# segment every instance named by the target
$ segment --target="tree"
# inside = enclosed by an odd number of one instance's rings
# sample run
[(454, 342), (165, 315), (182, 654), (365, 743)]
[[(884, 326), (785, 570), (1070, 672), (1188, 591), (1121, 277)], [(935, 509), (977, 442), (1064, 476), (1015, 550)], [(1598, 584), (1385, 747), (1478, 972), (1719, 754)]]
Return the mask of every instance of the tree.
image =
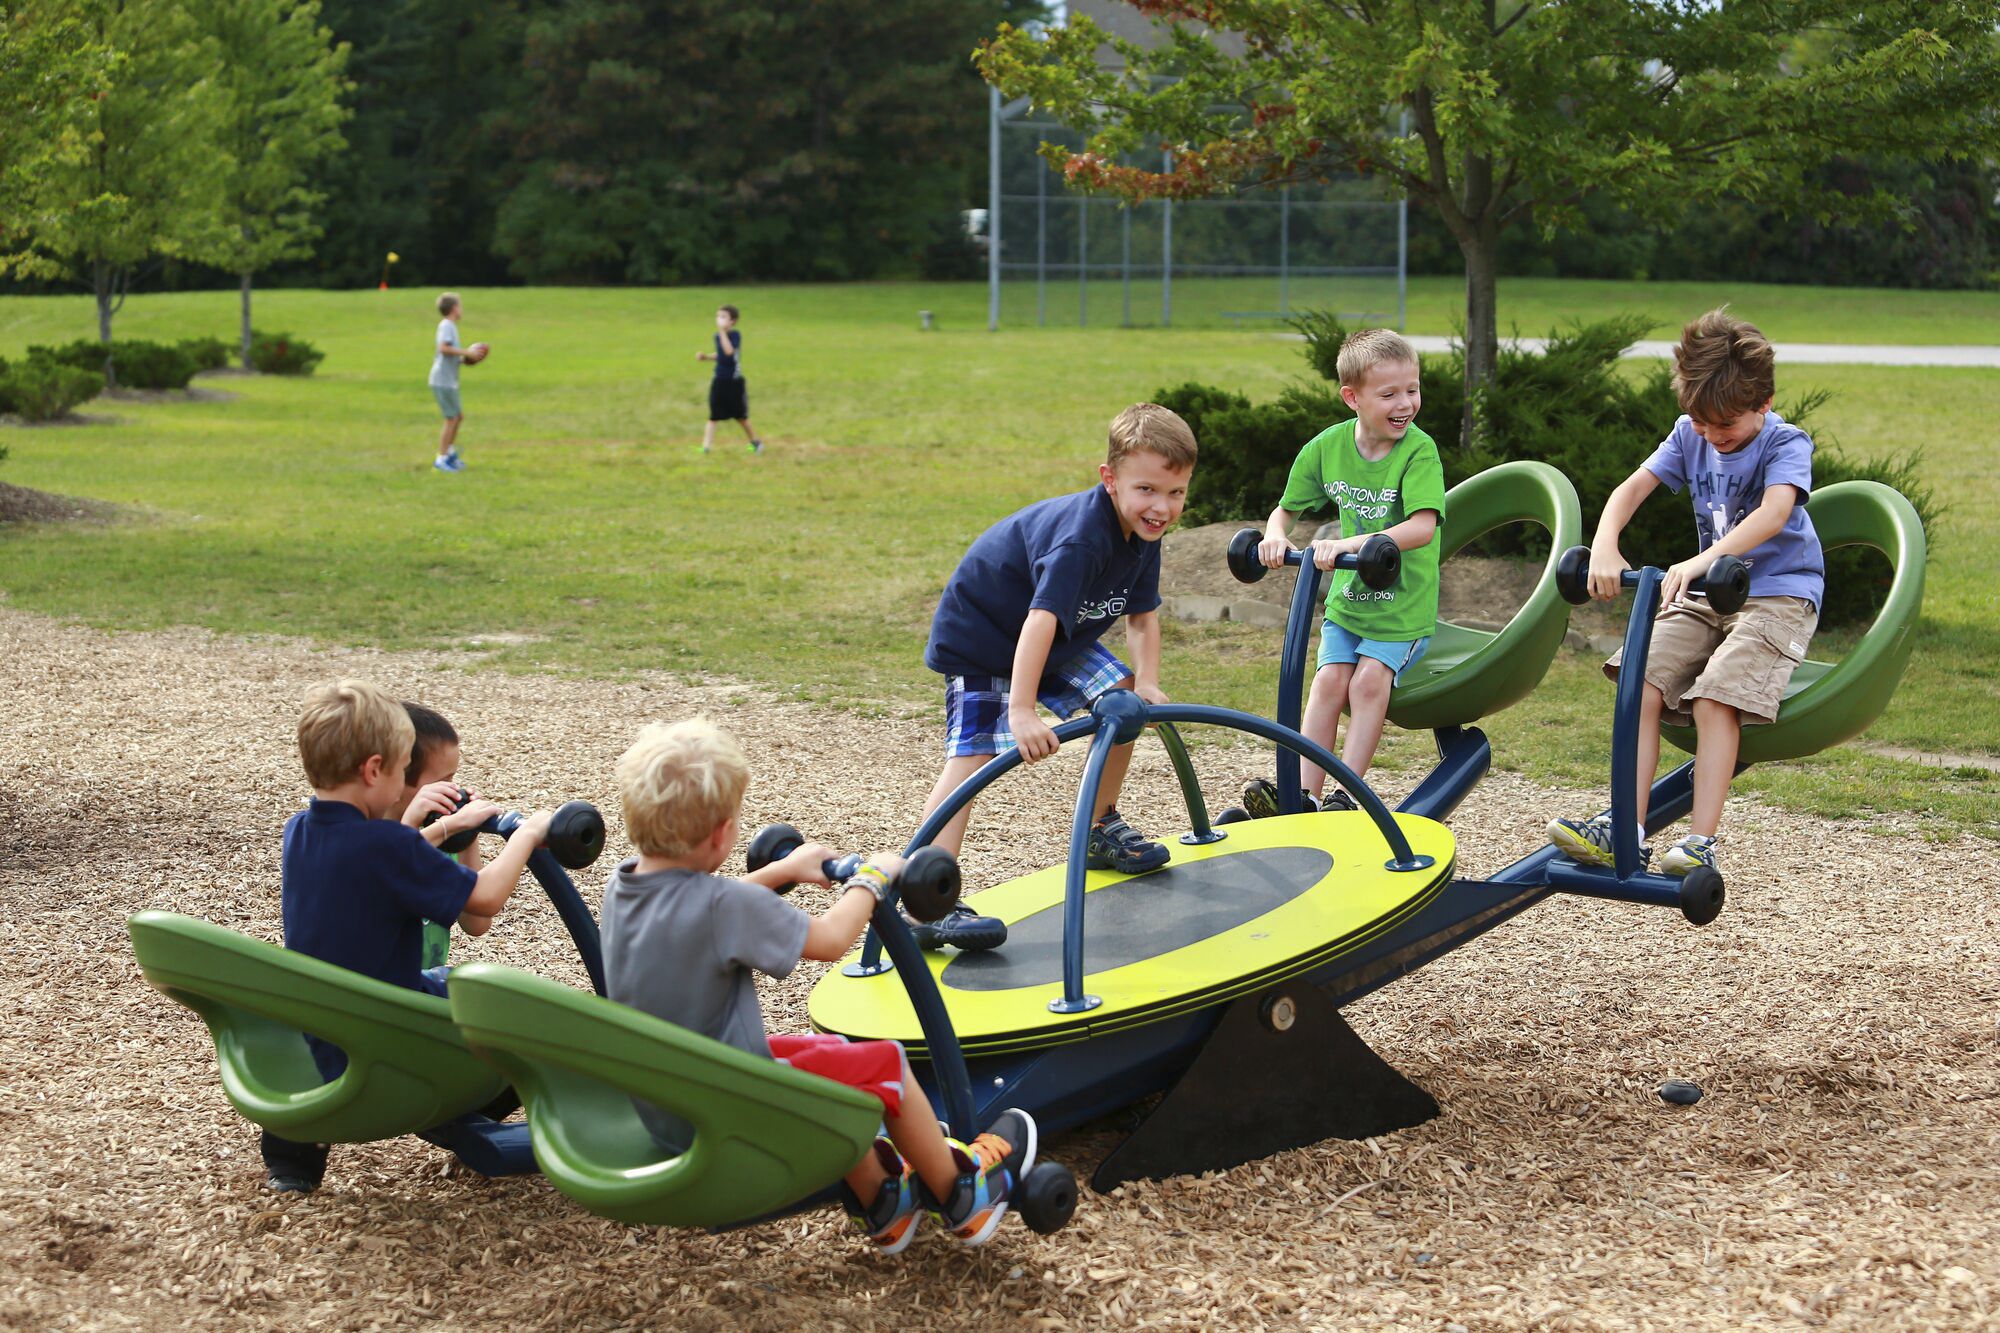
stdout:
[[(1991, 156), (2000, 140), (1990, 103), (2000, 80), (2000, 0), (1329, 0), (1130, 0), (1134, 7), (1164, 22), (1168, 40), (1152, 51), (1108, 36), (1087, 18), (1042, 33), (1002, 28), (974, 57), (987, 80), (1096, 133), (1082, 152), (1044, 151), (1076, 187), (1135, 199), (1188, 197), (1357, 172), (1381, 177), (1441, 218), (1464, 257), (1467, 396), (1460, 434), (1468, 446), (1477, 439), (1480, 391), (1490, 382), (1498, 351), (1496, 281), (1502, 233), (1532, 220), (1550, 231), (1576, 220), (1581, 201), (1599, 195), (1634, 213), (1663, 220), (1726, 196), (1824, 221), (1896, 212), (1898, 201), (1883, 191), (1854, 197), (1826, 187), (1825, 166), (1836, 157), (1874, 152), (1927, 160)], [(1156, 173), (1119, 164), (1119, 155), (1157, 143), (1174, 151), (1173, 169)], [(1241, 36), (1240, 57), (1210, 38), (1209, 27)], [(1125, 62), (1119, 69), (1099, 60), (1107, 41)], [(1797, 33), (1814, 33), (1812, 56), (1801, 59)]]
[(345, 147), (339, 128), (348, 115), (340, 99), (349, 86), (342, 73), (350, 50), (320, 24), (318, 0), (198, 0), (194, 11), (219, 60), (222, 107), (218, 138), (229, 163), (220, 191), (218, 229), (198, 258), (239, 275), (241, 290), (240, 356), (243, 369), (251, 369), (252, 276), (275, 262), (308, 256), (319, 231), (312, 212), (324, 199), (304, 185), (311, 165)]
[(221, 102), (213, 79), (216, 58), (181, 4), (142, 0), (51, 0), (22, 7), (31, 20), (57, 15), (75, 16), (85, 42), (118, 54), (107, 85), (83, 113), (88, 140), (85, 152), (47, 166), (29, 188), (30, 242), (38, 255), (75, 265), (96, 298), (100, 340), (107, 345), (107, 382), (115, 384), (115, 368), (109, 360), (112, 319), (129, 292), (134, 268), (157, 255), (194, 256), (213, 244), (218, 223), (217, 204), (229, 163), (216, 140)]
[(867, 276), (912, 259), (967, 204), (968, 164), (981, 157), (979, 82), (964, 58), (976, 39), (1023, 6), (1016, 0), (783, 0), (530, 1), (526, 7), (521, 89), (490, 127), (517, 157), (496, 222), (495, 246), (527, 280), (669, 282), (733, 276), (828, 278)]
[(39, 7), (32, 14), (0, 4), (0, 273), (19, 272), (34, 276), (57, 276), (60, 266), (32, 249), (30, 233), (38, 184), (49, 171), (82, 163), (89, 149), (93, 127), (92, 104), (109, 85), (117, 62), (113, 51), (94, 41), (76, 16)]

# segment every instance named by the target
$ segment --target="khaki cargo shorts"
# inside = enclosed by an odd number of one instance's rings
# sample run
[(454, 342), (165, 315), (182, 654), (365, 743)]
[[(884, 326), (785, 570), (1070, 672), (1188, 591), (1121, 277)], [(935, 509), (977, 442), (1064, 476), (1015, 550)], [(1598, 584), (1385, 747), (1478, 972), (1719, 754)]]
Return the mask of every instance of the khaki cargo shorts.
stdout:
[[(1663, 609), (1653, 624), (1645, 680), (1660, 690), (1665, 702), (1664, 722), (1684, 726), (1692, 724), (1690, 701), (1703, 697), (1737, 708), (1744, 724), (1774, 722), (1790, 676), (1804, 657), (1817, 623), (1817, 609), (1806, 599), (1789, 596), (1751, 597), (1738, 612), (1724, 617), (1712, 609), (1705, 598), (1692, 597)], [(1605, 662), (1605, 675), (1616, 681), (1623, 649)]]

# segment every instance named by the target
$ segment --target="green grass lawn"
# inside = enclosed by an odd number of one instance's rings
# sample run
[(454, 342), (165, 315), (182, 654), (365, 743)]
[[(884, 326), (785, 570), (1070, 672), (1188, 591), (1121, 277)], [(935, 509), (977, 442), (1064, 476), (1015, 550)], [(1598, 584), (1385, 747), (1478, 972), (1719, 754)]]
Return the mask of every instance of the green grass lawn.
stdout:
[[(1012, 507), (1090, 482), (1110, 416), (1163, 385), (1200, 378), (1264, 397), (1304, 370), (1295, 344), (1225, 329), (984, 331), (979, 287), (884, 285), (736, 290), (524, 290), (468, 291), (464, 336), (494, 343), (493, 359), (465, 372), (465, 476), (430, 470), (437, 420), (424, 382), (435, 315), (425, 293), (272, 292), (259, 297), (259, 327), (310, 336), (329, 356), (313, 379), (219, 378), (202, 383), (239, 395), (229, 403), (98, 401), (84, 410), (117, 423), (0, 431), (0, 480), (137, 507), (139, 521), (10, 530), (0, 537), (0, 587), (14, 606), (115, 626), (198, 625), (400, 648), (485, 642), (482, 661), (505, 669), (719, 673), (860, 708), (930, 709), (938, 688), (919, 657), (934, 595), (971, 536)], [(1989, 371), (1806, 368), (1784, 374), (1781, 396), (1823, 382), (1838, 392), (1817, 420), (1847, 447), (1867, 453), (1918, 446), (1951, 512), (1934, 548), (1923, 638), (1901, 694), (1870, 739), (1923, 749), (2000, 753), (2000, 619), (1988, 550), (2000, 496), (1979, 449), (2000, 409), (2000, 377)], [(1643, 307), (1675, 322), (1727, 294), (1778, 337), (1836, 340), (1942, 328), (1969, 342), (1987, 294), (1863, 293), (1886, 313), (1872, 323), (1826, 293), (1569, 284), (1508, 286), (1508, 313), (1532, 333), (1563, 318)], [(1828, 760), (1774, 767), (1746, 781), (1799, 809), (1930, 812), (1939, 830), (1992, 824), (1988, 775), (1920, 767), (1852, 748)], [(1490, 722), (1499, 761), (1538, 776), (1601, 784), (1610, 695), (1587, 662), (1564, 661), (1532, 701)], [(1171, 627), (1167, 687), (1178, 695), (1268, 710), (1278, 638), (1238, 627)], [(697, 453), (708, 368), (697, 364), (718, 298), (742, 304), (752, 408), (770, 452), (752, 460), (733, 438), (711, 459)], [(122, 338), (231, 332), (233, 293), (134, 297), (117, 323)], [(90, 332), (88, 303), (74, 298), (0, 299), (0, 356)], [(1387, 762), (1416, 763), (1422, 739), (1403, 738)], [(939, 312), (941, 332), (918, 333), (917, 309)], [(1606, 441), (1636, 458), (1651, 441)], [(1844, 323), (1809, 325), (1812, 305)]]

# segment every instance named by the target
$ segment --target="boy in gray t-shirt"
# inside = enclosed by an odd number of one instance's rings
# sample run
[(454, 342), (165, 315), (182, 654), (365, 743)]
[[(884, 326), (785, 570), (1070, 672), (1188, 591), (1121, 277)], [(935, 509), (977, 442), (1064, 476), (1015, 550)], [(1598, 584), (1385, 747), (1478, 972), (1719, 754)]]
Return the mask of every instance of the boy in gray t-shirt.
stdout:
[[(836, 1035), (767, 1036), (753, 973), (784, 978), (805, 958), (834, 962), (854, 945), (901, 868), (901, 858), (884, 854), (869, 858), (830, 909), (814, 918), (773, 891), (796, 882), (829, 885), (823, 864), (833, 853), (814, 843), (738, 880), (714, 874), (734, 850), (748, 770), (735, 739), (702, 719), (646, 727), (616, 766), (627, 829), (639, 855), (617, 866), (604, 891), (602, 933), (608, 994), (612, 999), (757, 1056), (771, 1058), (868, 1093), (883, 1104), (886, 1133), (846, 1176), (850, 1210), (879, 1247), (894, 1254), (910, 1244), (925, 1206), (963, 1243), (980, 1244), (992, 1235), (1035, 1157), (1036, 1127), (1025, 1111), (1008, 1110), (969, 1145), (946, 1137), (898, 1042), (850, 1042)], [(659, 1109), (641, 1104), (641, 1113), (662, 1148), (678, 1152), (690, 1146), (691, 1126)]]
[(435, 335), (435, 354), (428, 381), (444, 420), (434, 467), (443, 472), (462, 472), (466, 467), (457, 450), (455, 442), (463, 417), (459, 385), (459, 363), (475, 364), (484, 359), (489, 349), (484, 342), (464, 348), (459, 339), (458, 321), (463, 311), (462, 299), (455, 293), (447, 292), (440, 295), (436, 303), (441, 316)]

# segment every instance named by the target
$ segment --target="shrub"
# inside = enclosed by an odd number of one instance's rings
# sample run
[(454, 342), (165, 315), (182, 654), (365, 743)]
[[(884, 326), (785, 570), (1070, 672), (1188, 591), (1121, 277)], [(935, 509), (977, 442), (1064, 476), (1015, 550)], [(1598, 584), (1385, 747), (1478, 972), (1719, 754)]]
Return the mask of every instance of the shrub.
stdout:
[(251, 362), (254, 369), (262, 373), (289, 375), (310, 375), (325, 355), (307, 341), (285, 333), (268, 334), (252, 330)]
[(0, 410), (16, 413), (25, 420), (37, 422), (51, 420), (66, 415), (71, 409), (95, 396), (103, 387), (102, 377), (94, 372), (40, 358), (33, 358), (12, 368), (0, 363)]
[(214, 337), (199, 337), (181, 340), (176, 346), (194, 362), (198, 372), (223, 369), (228, 365), (233, 351), (232, 345), (222, 339)]
[[(1578, 488), (1588, 536), (1611, 491), (1645, 459), (1681, 413), (1666, 364), (1620, 369), (1619, 354), (1650, 327), (1642, 317), (1628, 316), (1551, 333), (1545, 352), (1502, 348), (1486, 398), (1486, 437), (1471, 451), (1457, 445), (1464, 398), (1462, 353), (1421, 357), (1424, 400), (1419, 423), (1438, 440), (1448, 485), (1512, 458), (1540, 459), (1563, 471)], [(1294, 383), (1270, 403), (1255, 404), (1227, 390), (1191, 383), (1160, 391), (1157, 400), (1187, 418), (1201, 447), (1198, 477), (1186, 515), (1190, 523), (1262, 518), (1276, 503), (1298, 449), (1312, 435), (1353, 415), (1338, 396), (1334, 361), (1346, 331), (1334, 316), (1315, 312), (1293, 322), (1305, 338), (1304, 357), (1323, 382)], [(1857, 477), (1879, 480), (1908, 496), (1929, 529), (1941, 512), (1930, 489), (1917, 481), (1915, 455), (1854, 461), (1839, 453), (1830, 436), (1818, 435), (1814, 463), (1816, 486)], [(1620, 543), (1629, 560), (1665, 564), (1689, 554), (1693, 525), (1685, 496), (1664, 495), (1640, 507)], [(1879, 556), (1851, 549), (1829, 556), (1824, 625), (1844, 624), (1871, 617), (1886, 585)], [(1547, 539), (1540, 529), (1511, 524), (1478, 544), (1489, 554), (1543, 554)], [(1787, 420), (1806, 426), (1828, 395), (1819, 392), (1778, 407)]]
[[(115, 341), (109, 345), (108, 357), (114, 366), (118, 387), (151, 390), (185, 389), (197, 369), (195, 360), (180, 347), (139, 340)], [(30, 347), (30, 360), (39, 359), (98, 373), (101, 384), (107, 360), (106, 344), (86, 338), (58, 347)]]

